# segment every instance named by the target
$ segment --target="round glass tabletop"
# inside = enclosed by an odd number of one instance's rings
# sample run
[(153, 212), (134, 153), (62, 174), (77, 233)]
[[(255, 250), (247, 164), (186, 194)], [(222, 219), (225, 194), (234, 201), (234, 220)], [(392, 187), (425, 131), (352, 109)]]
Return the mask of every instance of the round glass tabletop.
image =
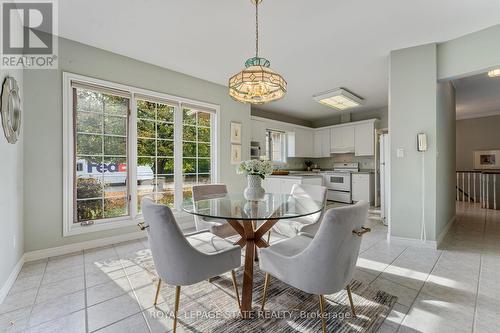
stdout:
[(258, 200), (247, 200), (242, 193), (228, 193), (230, 194), (214, 196), (194, 202), (190, 198), (184, 201), (182, 207), (184, 211), (191, 214), (209, 218), (245, 220), (290, 219), (310, 215), (320, 212), (323, 208), (323, 204), (306, 197), (298, 195), (271, 193), (266, 193), (262, 199)]

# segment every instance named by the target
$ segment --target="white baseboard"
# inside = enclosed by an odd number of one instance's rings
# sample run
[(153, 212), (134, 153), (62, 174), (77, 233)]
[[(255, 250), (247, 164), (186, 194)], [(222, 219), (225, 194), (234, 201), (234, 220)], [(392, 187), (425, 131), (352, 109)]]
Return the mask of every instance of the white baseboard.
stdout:
[(391, 236), (390, 235), (389, 240), (391, 243), (414, 247), (425, 248), (437, 249), (437, 245), (436, 241), (428, 241), (430, 240), (424, 241), (417, 239), (408, 238)]
[(443, 230), (438, 236), (436, 241), (437, 245), (439, 248), (443, 240), (447, 234), (449, 230), (455, 221), (456, 219), (456, 215), (452, 217)]
[(147, 233), (144, 231), (138, 231), (136, 232), (130, 233), (88, 241), (70, 244), (57, 247), (33, 251), (25, 253), (24, 257), (26, 262), (31, 261), (37, 260), (45, 258), (67, 254), (75, 252), (109, 245), (126, 241), (147, 237)]
[(16, 279), (25, 261), (25, 255), (23, 255), (16, 264), (13, 269), (7, 280), (1, 288), (0, 291), (0, 304), (2, 304), (5, 298), (8, 294)]

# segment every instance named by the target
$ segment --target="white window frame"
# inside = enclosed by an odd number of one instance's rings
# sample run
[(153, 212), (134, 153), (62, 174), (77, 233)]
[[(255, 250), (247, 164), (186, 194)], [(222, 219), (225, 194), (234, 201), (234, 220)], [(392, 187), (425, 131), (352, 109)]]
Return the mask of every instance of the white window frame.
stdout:
[[(148, 97), (154, 100), (163, 100), (174, 106), (174, 183), (180, 185), (175, 187), (173, 213), (178, 217), (184, 216), (181, 211), (182, 199), (182, 107), (188, 105), (202, 109), (213, 110), (215, 119), (211, 133), (213, 142), (211, 146), (211, 168), (212, 182), (217, 183), (219, 178), (220, 158), (219, 160), (218, 139), (220, 135), (220, 106), (218, 105), (153, 91), (67, 72), (63, 72), (63, 237), (131, 226), (143, 221), (142, 214), (138, 214), (137, 197), (137, 98), (141, 97)], [(73, 182), (74, 172), (74, 133), (73, 122), (74, 116), (73, 103), (72, 82), (76, 82), (89, 85), (105, 87), (130, 93), (130, 104), (128, 148), (129, 192), (130, 196), (129, 209), (129, 216), (96, 220), (93, 225), (85, 226), (73, 222), (74, 210), (73, 204), (74, 194)]]
[[(286, 165), (287, 161), (287, 133), (281, 130), (277, 130), (268, 128), (270, 129), (266, 129), (266, 158), (268, 158), (274, 166), (282, 166)], [(281, 145), (283, 161), (277, 161), (273, 160), (273, 156), (271, 144), (272, 140), (272, 138), (267, 136), (271, 134), (271, 132), (274, 132), (281, 133), (282, 139)], [(267, 149), (269, 149), (269, 155), (267, 155)]]

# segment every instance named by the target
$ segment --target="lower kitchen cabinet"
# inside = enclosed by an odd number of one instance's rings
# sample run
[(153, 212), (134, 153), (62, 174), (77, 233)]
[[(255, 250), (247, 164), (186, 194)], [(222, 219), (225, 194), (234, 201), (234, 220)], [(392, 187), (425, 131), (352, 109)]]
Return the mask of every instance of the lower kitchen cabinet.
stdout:
[(352, 184), (351, 188), (352, 196), (352, 200), (355, 202), (363, 200), (369, 202), (372, 206), (374, 203), (374, 177), (373, 173), (352, 173)]
[(263, 181), (263, 186), (266, 192), (277, 193), (290, 194), (294, 184), (322, 185), (323, 181), (322, 176), (305, 176), (301, 177), (297, 176), (270, 176)]

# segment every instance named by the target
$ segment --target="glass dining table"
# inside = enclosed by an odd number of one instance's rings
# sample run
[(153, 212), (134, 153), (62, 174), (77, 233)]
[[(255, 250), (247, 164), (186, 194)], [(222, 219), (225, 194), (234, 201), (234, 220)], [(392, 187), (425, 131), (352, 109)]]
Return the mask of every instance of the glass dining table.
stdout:
[(288, 194), (266, 193), (260, 200), (248, 200), (243, 194), (235, 193), (212, 196), (193, 202), (190, 198), (184, 201), (182, 207), (185, 212), (205, 218), (225, 219), (240, 237), (234, 244), (245, 247), (245, 258), (241, 300), (241, 312), (244, 318), (250, 315), (252, 308), (252, 300), (254, 263), (257, 247), (261, 248), (270, 246), (264, 237), (279, 220), (288, 220), (318, 213), (323, 209), (323, 203), (312, 200), (308, 196)]

